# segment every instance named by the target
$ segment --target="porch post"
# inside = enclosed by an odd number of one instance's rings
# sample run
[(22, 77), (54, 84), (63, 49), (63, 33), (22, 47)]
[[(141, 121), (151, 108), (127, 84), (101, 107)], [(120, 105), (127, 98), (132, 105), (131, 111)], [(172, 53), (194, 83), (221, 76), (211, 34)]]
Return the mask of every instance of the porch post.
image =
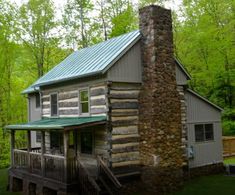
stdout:
[(64, 143), (64, 179), (65, 183), (67, 183), (68, 177), (68, 153), (69, 145), (68, 147), (69, 141), (68, 143), (69, 135), (68, 137), (69, 133), (68, 135), (69, 132), (68, 131), (64, 131), (63, 135)]
[(11, 167), (14, 168), (14, 156), (15, 142), (15, 130), (11, 130)]
[(41, 173), (43, 178), (45, 174), (45, 163), (44, 159), (45, 149), (45, 132), (43, 131), (41, 131)]
[(27, 152), (28, 160), (28, 164), (29, 172), (31, 172), (31, 164), (30, 159), (31, 145), (31, 134), (29, 130), (27, 132), (27, 150), (28, 154)]

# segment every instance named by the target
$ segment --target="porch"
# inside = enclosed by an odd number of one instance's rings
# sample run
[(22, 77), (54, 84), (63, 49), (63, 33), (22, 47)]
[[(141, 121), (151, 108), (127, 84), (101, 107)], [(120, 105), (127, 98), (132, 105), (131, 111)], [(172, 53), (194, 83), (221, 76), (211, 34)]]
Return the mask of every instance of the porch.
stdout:
[[(108, 167), (109, 167), (108, 161), (106, 161), (100, 156), (95, 155), (94, 149), (90, 143), (93, 143), (92, 134), (88, 133), (81, 134), (81, 132), (90, 132), (86, 129), (92, 127), (94, 128), (106, 124), (106, 120), (101, 120), (67, 126), (62, 126), (63, 128), (50, 124), (51, 128), (49, 129), (42, 125), (39, 127), (31, 124), (27, 127), (26, 125), (19, 126), (7, 126), (11, 131), (11, 167), (9, 171), (10, 181), (10, 190), (14, 192), (14, 179), (18, 179), (22, 180), (22, 190), (28, 195), (29, 187), (32, 183), (41, 187), (42, 189), (47, 188), (53, 190), (58, 193), (62, 191), (64, 194), (73, 193), (78, 190), (84, 194), (99, 194), (104, 186), (98, 185), (97, 181), (101, 179), (106, 187), (110, 194), (114, 194), (113, 190), (117, 191), (121, 185), (112, 173)], [(27, 139), (26, 143), (27, 147), (16, 147), (16, 138), (15, 134), (20, 131), (17, 130), (25, 131), (27, 136), (25, 136)], [(31, 138), (31, 131), (36, 131), (41, 134), (41, 147), (32, 147)], [(51, 136), (59, 135), (58, 143), (54, 143), (56, 147), (47, 146), (46, 138), (46, 134), (51, 133)], [(84, 138), (87, 142), (82, 143), (81, 136), (85, 136)], [(107, 186), (112, 185), (112, 189)], [(35, 189), (35, 194), (37, 194)]]

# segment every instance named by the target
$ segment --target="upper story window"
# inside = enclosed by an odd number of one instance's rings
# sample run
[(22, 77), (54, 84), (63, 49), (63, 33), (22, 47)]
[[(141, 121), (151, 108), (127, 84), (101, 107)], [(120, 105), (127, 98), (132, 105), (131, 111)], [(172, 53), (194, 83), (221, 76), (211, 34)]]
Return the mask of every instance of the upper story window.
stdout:
[(213, 124), (199, 124), (195, 125), (195, 141), (198, 142), (209, 141), (214, 140), (214, 137)]
[(53, 93), (55, 94), (51, 94), (50, 97), (51, 112), (51, 116), (57, 116), (58, 114), (58, 100), (57, 93)]
[(37, 92), (35, 98), (36, 96), (36, 108), (40, 108), (40, 94), (38, 93)]
[(80, 114), (85, 114), (89, 113), (89, 97), (88, 90), (83, 90), (79, 91), (80, 109)]

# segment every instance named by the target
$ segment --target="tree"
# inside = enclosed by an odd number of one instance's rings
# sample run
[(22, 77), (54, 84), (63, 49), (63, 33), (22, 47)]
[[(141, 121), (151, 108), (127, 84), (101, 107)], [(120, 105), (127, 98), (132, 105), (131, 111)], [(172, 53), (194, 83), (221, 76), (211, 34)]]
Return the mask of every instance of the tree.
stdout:
[(20, 39), (29, 51), (33, 57), (36, 65), (37, 72), (37, 76), (40, 77), (44, 74), (44, 67), (46, 55), (46, 51), (50, 49), (52, 46), (57, 47), (58, 43), (58, 39), (53, 31), (56, 31), (57, 23), (55, 20), (55, 9), (51, 0), (30, 0), (24, 4), (20, 7), (19, 20), (19, 31), (18, 35)]

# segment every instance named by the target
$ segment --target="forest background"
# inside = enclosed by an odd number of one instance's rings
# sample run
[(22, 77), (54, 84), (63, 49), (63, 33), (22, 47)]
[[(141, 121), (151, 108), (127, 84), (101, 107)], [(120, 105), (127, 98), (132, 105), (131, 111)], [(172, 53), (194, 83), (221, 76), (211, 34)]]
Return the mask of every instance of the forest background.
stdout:
[[(21, 92), (54, 66), (75, 50), (89, 46), (122, 34), (138, 29), (138, 9), (146, 5), (153, 4), (166, 6), (179, 0), (99, 0), (65, 0), (63, 5), (58, 11), (57, 4), (61, 1), (43, 0), (25, 0), (19, 4), (14, 3), (13, 0), (0, 0), (0, 168), (9, 166), (9, 151), (10, 147), (9, 138), (9, 134), (4, 131), (4, 126), (10, 124), (18, 123), (27, 121), (27, 97), (21, 94)], [(223, 114), (223, 135), (235, 135), (235, 0), (182, 0), (179, 6), (173, 10), (173, 22), (175, 55), (183, 64), (192, 76), (189, 86), (200, 94), (207, 98), (224, 109)]]

